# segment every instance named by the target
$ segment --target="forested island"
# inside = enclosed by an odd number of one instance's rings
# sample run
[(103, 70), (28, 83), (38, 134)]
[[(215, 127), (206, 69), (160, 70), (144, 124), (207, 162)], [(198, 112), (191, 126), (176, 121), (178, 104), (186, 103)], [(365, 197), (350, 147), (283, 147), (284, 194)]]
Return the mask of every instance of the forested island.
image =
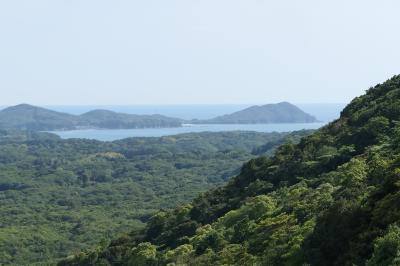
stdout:
[(366, 94), (353, 100), (342, 112), (340, 118), (301, 140), (298, 144), (288, 143), (280, 146), (272, 157), (262, 156), (251, 160), (244, 164), (239, 174), (224, 185), (199, 195), (190, 203), (183, 204), (170, 211), (162, 210), (151, 218), (144, 229), (135, 231), (90, 250), (65, 258), (58, 265), (354, 265), (398, 265), (400, 260), (400, 156), (400, 75), (368, 90)]
[(178, 118), (173, 118), (158, 114), (150, 115), (142, 115), (119, 113), (108, 110), (93, 110), (80, 115), (74, 115), (55, 111), (40, 107), (24, 104), (19, 105), (6, 108), (0, 111), (0, 129), (9, 129), (43, 131), (57, 131), (68, 130), (91, 129), (121, 129), (181, 127), (184, 123), (205, 124), (259, 124), (282, 123), (312, 123), (317, 121), (314, 117), (304, 112), (294, 105), (286, 103), (273, 104), (261, 106), (255, 106), (227, 115), (207, 120), (186, 120)]
[(246, 161), (262, 154), (270, 156), (278, 146), (287, 142), (298, 142), (300, 138), (312, 132), (304, 131), (289, 133), (230, 132), (185, 134), (158, 138), (132, 138), (111, 142), (79, 139), (63, 140), (54, 134), (31, 131), (7, 130), (0, 130), (0, 218), (0, 265), (31, 265), (35, 263), (39, 265), (54, 265), (61, 258), (92, 247), (103, 240), (106, 241), (129, 231), (142, 229), (150, 218), (160, 209), (170, 209), (181, 203), (189, 202), (199, 193), (224, 183), (232, 176), (238, 173), (242, 164)]

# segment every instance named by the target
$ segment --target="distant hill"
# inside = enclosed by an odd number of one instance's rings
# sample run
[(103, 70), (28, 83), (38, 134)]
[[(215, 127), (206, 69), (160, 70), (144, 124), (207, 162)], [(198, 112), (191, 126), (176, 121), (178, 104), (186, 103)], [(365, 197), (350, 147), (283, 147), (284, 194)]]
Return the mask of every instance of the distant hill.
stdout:
[(180, 127), (182, 123), (181, 119), (176, 118), (172, 118), (160, 115), (139, 115), (119, 113), (107, 110), (95, 110), (82, 114), (80, 117), (80, 123), (84, 126), (103, 128), (150, 128), (173, 127)]
[[(172, 127), (180, 127), (185, 120), (159, 115), (140, 115), (120, 113), (107, 110), (96, 110), (90, 111), (81, 115), (75, 115), (64, 113), (26, 104), (20, 104), (0, 111), (0, 129), (34, 130), (36, 131), (69, 130), (90, 128), (109, 129), (155, 128)], [(243, 110), (230, 114), (221, 116), (208, 120), (197, 120), (185, 121), (191, 123), (218, 124), (247, 124), (290, 123), (306, 123), (317, 122), (316, 118), (306, 113), (294, 105), (286, 102), (275, 104), (271, 104), (260, 106), (253, 106)]]
[(0, 128), (5, 129), (35, 130), (46, 130), (69, 129), (74, 129), (78, 122), (78, 117), (73, 115), (68, 114), (54, 111), (43, 108), (30, 105), (26, 104), (20, 104), (0, 111)]
[(167, 117), (159, 115), (141, 115), (125, 114), (104, 110), (94, 110), (79, 116), (58, 112), (51, 110), (26, 104), (22, 104), (16, 106), (10, 107), (0, 111), (0, 129), (38, 130), (70, 130), (84, 128), (122, 129), (137, 128), (179, 127), (182, 123), (180, 119)]
[(201, 123), (224, 124), (258, 124), (281, 123), (308, 123), (317, 122), (317, 119), (309, 114), (306, 113), (296, 106), (287, 102), (282, 102), (275, 104), (270, 104), (259, 106), (252, 106), (243, 110), (230, 114), (221, 116), (208, 120), (193, 120), (192, 123)]

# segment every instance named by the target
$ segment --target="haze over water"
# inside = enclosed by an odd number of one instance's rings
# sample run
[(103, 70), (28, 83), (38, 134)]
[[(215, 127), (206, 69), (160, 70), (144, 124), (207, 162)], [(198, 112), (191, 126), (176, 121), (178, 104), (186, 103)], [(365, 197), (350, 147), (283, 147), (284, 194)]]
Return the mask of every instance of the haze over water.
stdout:
[[(143, 115), (148, 114), (159, 114), (171, 117), (175, 117), (187, 120), (196, 119), (208, 119), (242, 110), (253, 105), (253, 104), (181, 104), (177, 105), (96, 105), (86, 105), (68, 106), (50, 105), (45, 107), (54, 110), (78, 115), (96, 109), (104, 109), (123, 113)], [(306, 112), (316, 117), (319, 121), (328, 122), (339, 117), (341, 110), (344, 108), (345, 104), (341, 103), (305, 103), (301, 104), (293, 103)]]
[(211, 132), (238, 131), (274, 132), (286, 132), (305, 129), (317, 129), (326, 123), (296, 123), (294, 124), (195, 124), (187, 124), (181, 127), (171, 128), (155, 128), (133, 129), (112, 129), (114, 130), (104, 129), (74, 130), (68, 131), (54, 131), (54, 133), (65, 139), (74, 138), (94, 139), (104, 141), (112, 141), (132, 137), (158, 137), (174, 135), (186, 133)]
[[(110, 129), (96, 129), (63, 131), (57, 131), (53, 132), (63, 138), (79, 138), (94, 139), (104, 141), (112, 141), (132, 137), (157, 137), (187, 133), (204, 132), (239, 131), (274, 132), (286, 132), (295, 130), (310, 129), (316, 129), (335, 119), (339, 116), (344, 104), (297, 104), (301, 109), (308, 113), (315, 116), (321, 123), (315, 123), (276, 124), (195, 124), (197, 125), (187, 124), (182, 127), (172, 128), (157, 128), (109, 130)], [(123, 106), (49, 106), (50, 109), (75, 114), (80, 114), (95, 109), (106, 109), (118, 112), (137, 114), (158, 114), (190, 120), (195, 118), (200, 119), (209, 119), (221, 115), (227, 114), (241, 110), (251, 105), (238, 104), (236, 105), (145, 105)]]

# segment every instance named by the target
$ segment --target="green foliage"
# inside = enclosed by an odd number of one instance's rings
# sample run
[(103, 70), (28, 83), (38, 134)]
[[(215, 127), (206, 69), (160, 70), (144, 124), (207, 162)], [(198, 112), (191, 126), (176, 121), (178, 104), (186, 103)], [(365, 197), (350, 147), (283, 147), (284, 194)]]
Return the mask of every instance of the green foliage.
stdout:
[(157, 260), (156, 259), (157, 251), (155, 246), (150, 243), (146, 242), (145, 243), (141, 243), (137, 246), (135, 247), (131, 250), (131, 254), (128, 255), (128, 264), (133, 265), (141, 266), (148, 265), (156, 265)]
[(400, 228), (396, 225), (390, 225), (387, 233), (381, 237), (377, 238), (374, 245), (374, 251), (371, 259), (367, 261), (367, 266), (394, 266), (400, 264)]

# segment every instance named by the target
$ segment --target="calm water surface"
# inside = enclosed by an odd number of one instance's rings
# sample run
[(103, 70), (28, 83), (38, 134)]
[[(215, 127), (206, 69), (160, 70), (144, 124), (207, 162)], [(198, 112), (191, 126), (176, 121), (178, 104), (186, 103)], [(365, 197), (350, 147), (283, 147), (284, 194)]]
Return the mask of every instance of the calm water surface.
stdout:
[(316, 129), (326, 124), (326, 123), (300, 123), (296, 124), (231, 124), (227, 125), (223, 124), (208, 124), (184, 125), (183, 127), (175, 128), (130, 129), (112, 130), (107, 129), (103, 130), (92, 129), (88, 130), (57, 131), (52, 132), (65, 139), (74, 138), (94, 139), (104, 141), (110, 141), (132, 137), (157, 137), (180, 134), (184, 133), (205, 132), (237, 131), (275, 132), (285, 132), (304, 129)]

